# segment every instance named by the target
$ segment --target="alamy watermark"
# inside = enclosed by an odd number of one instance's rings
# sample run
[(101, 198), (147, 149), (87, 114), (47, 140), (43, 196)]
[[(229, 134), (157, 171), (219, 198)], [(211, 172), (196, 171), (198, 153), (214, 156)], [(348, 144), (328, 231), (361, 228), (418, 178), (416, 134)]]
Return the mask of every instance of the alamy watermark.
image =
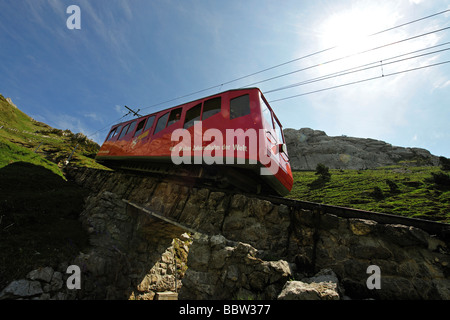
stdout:
[(66, 12), (68, 14), (72, 14), (67, 18), (66, 22), (66, 25), (69, 30), (77, 29), (81, 29), (81, 10), (79, 6), (75, 5), (70, 5), (69, 7), (68, 5)]
[(67, 268), (66, 273), (72, 274), (68, 278), (66, 282), (66, 284), (67, 288), (71, 290), (76, 289), (81, 289), (81, 271), (79, 266), (75, 265), (71, 265)]
[(367, 288), (371, 290), (374, 289), (381, 289), (381, 270), (379, 266), (375, 265), (371, 265), (367, 268), (366, 272), (367, 274), (371, 274), (368, 278), (366, 282)]
[[(251, 128), (244, 131), (243, 129), (226, 129), (225, 138), (221, 130), (213, 128), (207, 129), (203, 134), (201, 121), (195, 121), (192, 136), (189, 130), (185, 129), (178, 129), (174, 130), (171, 136), (171, 141), (180, 142), (170, 148), (172, 161), (175, 165), (186, 164), (205, 164), (209, 165), (218, 164), (234, 164), (257, 164), (259, 162), (264, 165), (260, 169), (260, 175), (273, 175), (278, 172), (279, 166), (275, 159), (280, 153), (279, 148), (279, 144), (273, 142), (271, 147), (266, 147), (267, 135), (267, 131), (263, 129), (258, 130)], [(204, 147), (203, 142), (211, 142)]]

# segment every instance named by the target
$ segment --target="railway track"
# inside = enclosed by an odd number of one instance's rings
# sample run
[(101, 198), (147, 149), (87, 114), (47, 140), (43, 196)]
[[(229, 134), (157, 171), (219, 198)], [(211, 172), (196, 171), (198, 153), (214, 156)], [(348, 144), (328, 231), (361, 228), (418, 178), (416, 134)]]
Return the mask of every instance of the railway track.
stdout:
[(376, 221), (377, 223), (384, 224), (397, 224), (415, 227), (423, 230), (432, 235), (436, 235), (440, 238), (446, 239), (450, 239), (450, 224), (433, 221), (383, 213), (367, 211), (363, 210), (317, 203), (274, 196), (270, 196), (249, 194), (244, 194), (247, 196), (269, 201), (275, 204), (283, 204), (291, 208), (311, 210), (316, 212), (333, 214), (339, 217), (348, 218), (356, 218)]
[[(231, 195), (240, 194), (250, 198), (255, 198), (268, 201), (276, 205), (282, 204), (294, 209), (304, 209), (319, 213), (326, 213), (335, 215), (344, 218), (353, 218), (371, 220), (381, 224), (396, 224), (415, 227), (423, 230), (442, 239), (450, 239), (450, 224), (433, 221), (377, 212), (368, 211), (357, 209), (305, 201), (286, 198), (278, 196), (260, 194), (245, 192), (241, 190), (232, 190), (223, 187), (221, 183), (213, 183), (200, 179), (196, 181), (189, 179), (190, 187), (206, 188), (212, 191), (221, 192)], [(182, 185), (186, 185), (187, 176), (173, 176), (164, 171), (159, 173), (153, 172), (143, 172), (135, 171), (137, 168), (124, 168), (114, 170), (117, 172), (121, 172), (128, 175), (140, 175), (157, 177), (160, 182), (168, 182)]]
[[(450, 239), (450, 224), (433, 221), (390, 214), (363, 210), (345, 207), (324, 204), (299, 200), (287, 198), (279, 196), (267, 195), (245, 192), (241, 190), (237, 191), (230, 190), (208, 184), (204, 184), (200, 181), (199, 186), (206, 188), (212, 191), (218, 191), (230, 194), (241, 194), (247, 197), (265, 200), (278, 205), (282, 204), (292, 208), (310, 210), (315, 212), (332, 214), (344, 218), (353, 218), (371, 220), (381, 224), (397, 224), (415, 227), (444, 239)], [(182, 180), (170, 180), (173, 182), (182, 184)]]

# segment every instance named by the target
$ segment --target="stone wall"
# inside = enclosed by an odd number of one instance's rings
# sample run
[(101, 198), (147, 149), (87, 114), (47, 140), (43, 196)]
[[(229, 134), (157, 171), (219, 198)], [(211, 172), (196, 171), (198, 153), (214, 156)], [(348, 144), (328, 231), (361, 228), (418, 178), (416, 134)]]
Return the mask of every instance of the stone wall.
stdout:
[[(370, 220), (343, 218), (327, 213), (273, 204), (268, 201), (246, 196), (192, 187), (186, 181), (184, 185), (143, 176), (88, 169), (70, 169), (67, 175), (92, 191), (81, 217), (83, 224), (90, 234), (90, 249), (71, 262), (82, 267), (84, 283), (76, 298), (103, 299), (122, 299), (133, 298), (152, 299), (157, 292), (175, 289), (175, 272), (180, 280), (177, 284), (180, 299), (278, 299), (305, 298), (334, 299), (338, 298), (413, 299), (450, 299), (450, 264), (449, 243), (420, 229), (401, 225), (383, 224)], [(378, 266), (381, 271), (381, 289), (369, 289), (366, 284), (368, 277), (367, 268), (372, 265)], [(124, 203), (121, 199), (126, 199), (170, 220), (175, 221), (176, 225), (157, 219), (145, 212)], [(197, 231), (188, 236), (183, 227)]]
[[(153, 299), (157, 292), (180, 290), (182, 277), (186, 268), (187, 253), (190, 242), (189, 236), (185, 235), (183, 230), (170, 226), (163, 225), (160, 221), (155, 220), (124, 203), (121, 197), (108, 191), (103, 191), (88, 198), (85, 209), (81, 215), (81, 221), (90, 234), (91, 249), (85, 254), (80, 254), (72, 263), (81, 267), (85, 283), (79, 293), (80, 298), (86, 297), (92, 299)], [(175, 273), (178, 281), (175, 288)], [(177, 269), (175, 269), (175, 258), (177, 262)]]

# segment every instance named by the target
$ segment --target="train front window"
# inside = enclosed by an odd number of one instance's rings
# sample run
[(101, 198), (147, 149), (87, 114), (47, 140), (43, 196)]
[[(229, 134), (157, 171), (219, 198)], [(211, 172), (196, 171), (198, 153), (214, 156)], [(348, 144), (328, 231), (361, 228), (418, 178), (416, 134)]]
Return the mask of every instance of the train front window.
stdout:
[(155, 134), (157, 133), (166, 127), (168, 116), (169, 118), (169, 112), (168, 112), (162, 116), (158, 119), (154, 133)]
[(186, 112), (184, 127), (186, 129), (194, 125), (194, 122), (200, 120), (201, 110), (202, 104), (200, 103), (190, 109)]
[(277, 119), (275, 117), (274, 121), (275, 125), (275, 129), (278, 141), (279, 144), (283, 144), (283, 137), (282, 128)]
[(230, 100), (230, 119), (234, 119), (240, 117), (250, 114), (250, 99), (248, 94), (241, 96)]
[(263, 118), (263, 126), (267, 129), (273, 129), (272, 115), (270, 110), (263, 99), (261, 98), (260, 97), (260, 102)]
[(202, 120), (204, 120), (220, 112), (221, 110), (221, 97), (217, 97), (205, 101), (204, 104), (203, 109)]

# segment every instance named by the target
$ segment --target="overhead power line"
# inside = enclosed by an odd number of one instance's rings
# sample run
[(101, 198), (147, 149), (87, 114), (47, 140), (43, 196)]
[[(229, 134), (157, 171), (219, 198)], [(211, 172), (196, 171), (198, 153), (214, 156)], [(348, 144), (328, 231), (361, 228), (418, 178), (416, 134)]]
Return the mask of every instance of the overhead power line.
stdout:
[(321, 89), (308, 92), (278, 99), (270, 101), (268, 102), (271, 103), (281, 101), (311, 94), (325, 91), (329, 90), (343, 87), (353, 85), (360, 83), (374, 80), (387, 77), (396, 75), (409, 72), (414, 71), (431, 67), (441, 65), (448, 63), (450, 63), (450, 60), (442, 62), (441, 62), (424, 66), (413, 68), (392, 73), (388, 74), (384, 74), (379, 76), (369, 78), (351, 82), (346, 83), (339, 85), (334, 86)]
[(411, 37), (396, 41), (386, 44), (369, 49), (354, 53), (338, 58), (334, 59), (324, 62), (316, 64), (303, 68), (276, 76), (249, 84), (243, 87), (250, 87), (261, 83), (266, 82), (290, 75), (300, 72), (312, 69), (317, 67), (321, 67), (325, 65), (353, 57), (359, 55), (387, 47), (398, 44), (425, 36), (435, 33), (450, 29), (450, 27), (447, 27), (439, 29), (425, 33), (424, 33)]
[(128, 113), (110, 123), (98, 130), (86, 136), (88, 137), (88, 138), (104, 130), (108, 129), (113, 125), (117, 123), (124, 118), (130, 114)]
[[(141, 111), (191, 96), (210, 90), (218, 88), (262, 73), (287, 65), (297, 61), (327, 52), (342, 46), (342, 44), (321, 50), (272, 66), (246, 75), (212, 86), (183, 95), (142, 108)], [(449, 12), (450, 12), (450, 8), (424, 17), (420, 18), (386, 29), (370, 34), (364, 37), (371, 37), (377, 35), (399, 28)], [(102, 128), (88, 135), (90, 137), (100, 132), (110, 128), (114, 124), (118, 122), (130, 114), (126, 114)], [(313, 93), (349, 85), (353, 83), (349, 83), (337, 86), (314, 91), (298, 95), (292, 97), (300, 96)], [(355, 82), (355, 83), (367, 81), (375, 79), (380, 77), (378, 77), (371, 79), (367, 79)], [(286, 98), (274, 100), (273, 102), (292, 98), (287, 96)], [(449, 28), (447, 27), (430, 33), (442, 31)], [(409, 72), (407, 71), (418, 70), (416, 69), (407, 70), (402, 72)], [(389, 76), (397, 73), (386, 75), (384, 76)], [(406, 41), (409, 39), (404, 39), (402, 41)], [(295, 71), (292, 73), (299, 72), (300, 71)], [(343, 57), (339, 59), (343, 59), (346, 57)], [(336, 58), (335, 61), (339, 61)], [(371, 50), (377, 49), (375, 48)], [(425, 67), (421, 67), (420, 69)]]
[(381, 60), (376, 61), (362, 65), (339, 71), (322, 76), (306, 80), (271, 90), (265, 91), (264, 95), (275, 92), (292, 88), (312, 83), (326, 80), (367, 70), (375, 68), (379, 68), (385, 66), (401, 62), (408, 60), (417, 58), (445, 51), (450, 50), (450, 48), (447, 48), (405, 58), (389, 62), (388, 61), (420, 52), (445, 45), (450, 44), (450, 42), (446, 42), (441, 44), (418, 50), (413, 51), (403, 54)]
[[(307, 58), (341, 47), (340, 44), (332, 47), (314, 52), (310, 54), (305, 55), (298, 58), (287, 61), (246, 75), (212, 86), (190, 93), (180, 96), (164, 101), (151, 105), (142, 109), (143, 110), (155, 107), (184, 98), (200, 93), (224, 86), (225, 85), (257, 75), (286, 65)], [(370, 34), (364, 37), (371, 37), (377, 35), (399, 28), (421, 21), (443, 14), (450, 11), (450, 8), (424, 17), (423, 17), (392, 27)]]

